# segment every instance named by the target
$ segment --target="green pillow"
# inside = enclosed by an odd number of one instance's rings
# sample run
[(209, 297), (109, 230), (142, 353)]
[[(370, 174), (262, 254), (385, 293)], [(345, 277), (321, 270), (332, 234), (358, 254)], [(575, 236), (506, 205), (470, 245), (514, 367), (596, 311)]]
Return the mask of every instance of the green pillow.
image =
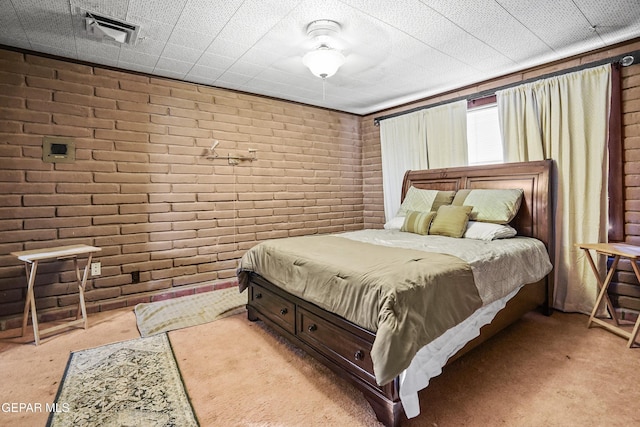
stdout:
[(445, 191), (425, 189), (419, 189), (412, 186), (407, 192), (397, 214), (399, 216), (404, 216), (409, 211), (419, 211), (421, 212), (436, 211), (438, 207), (445, 204), (448, 205), (452, 203), (456, 191)]
[(429, 234), (436, 235), (441, 235), (451, 237), (459, 238), (463, 236), (466, 230), (470, 214), (473, 208), (472, 206), (462, 206), (444, 205), (439, 208), (435, 217), (432, 222), (429, 232)]
[(401, 228), (401, 231), (414, 233), (424, 235), (428, 235), (429, 227), (435, 215), (435, 212), (408, 211), (405, 217), (404, 223)]
[(523, 189), (464, 189), (457, 192), (452, 204), (458, 206), (474, 206), (470, 219), (474, 221), (495, 223), (500, 224), (508, 224), (517, 214), (521, 204), (523, 196)]

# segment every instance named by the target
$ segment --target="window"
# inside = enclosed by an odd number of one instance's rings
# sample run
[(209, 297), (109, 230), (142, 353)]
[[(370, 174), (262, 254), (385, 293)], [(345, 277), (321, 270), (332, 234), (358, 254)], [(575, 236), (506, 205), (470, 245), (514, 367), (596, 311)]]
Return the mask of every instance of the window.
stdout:
[(503, 150), (499, 125), (497, 104), (491, 104), (468, 110), (467, 115), (467, 133), (468, 155), (469, 165), (474, 165), (496, 163), (503, 163)]

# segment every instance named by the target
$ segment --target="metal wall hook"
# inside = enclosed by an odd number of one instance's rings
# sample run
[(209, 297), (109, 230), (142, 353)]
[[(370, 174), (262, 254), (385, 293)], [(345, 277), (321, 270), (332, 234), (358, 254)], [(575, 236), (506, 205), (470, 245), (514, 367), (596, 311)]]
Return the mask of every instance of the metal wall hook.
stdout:
[(253, 149), (248, 149), (249, 155), (245, 156), (230, 153), (225, 156), (221, 156), (216, 152), (216, 148), (219, 144), (219, 140), (215, 140), (209, 150), (209, 154), (205, 157), (208, 159), (227, 159), (229, 165), (236, 165), (243, 161), (248, 161), (250, 162), (257, 161), (257, 150)]

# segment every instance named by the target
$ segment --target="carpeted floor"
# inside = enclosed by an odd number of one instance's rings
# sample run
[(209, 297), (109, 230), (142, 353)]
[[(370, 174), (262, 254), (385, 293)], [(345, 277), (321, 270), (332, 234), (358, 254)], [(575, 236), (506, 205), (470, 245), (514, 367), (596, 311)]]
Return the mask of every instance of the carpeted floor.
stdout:
[[(599, 328), (586, 329), (586, 315), (555, 313), (550, 317), (531, 313), (505, 331), (446, 368), (420, 395), (422, 414), (416, 418), (402, 423), (406, 426), (602, 426), (640, 425), (640, 413), (637, 409), (640, 399), (640, 348), (626, 349), (625, 340)], [(379, 426), (363, 397), (351, 387), (304, 354), (275, 337), (260, 322), (252, 323), (241, 313), (207, 324), (174, 331), (168, 334), (192, 404), (202, 426)], [(70, 351), (137, 337), (135, 317), (132, 311), (119, 310), (92, 316), (90, 330), (77, 330), (46, 339), (39, 347), (27, 343), (29, 338), (5, 338), (16, 331), (0, 333), (0, 370), (3, 374), (3, 385), (0, 389), (0, 402), (53, 402)], [(48, 413), (0, 411), (0, 425), (24, 426), (45, 425)]]

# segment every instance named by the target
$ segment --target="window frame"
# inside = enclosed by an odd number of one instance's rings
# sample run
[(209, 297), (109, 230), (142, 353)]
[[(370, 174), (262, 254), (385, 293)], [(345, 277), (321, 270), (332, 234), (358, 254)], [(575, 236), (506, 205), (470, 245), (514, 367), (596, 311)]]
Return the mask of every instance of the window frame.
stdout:
[[(481, 109), (495, 106), (497, 111), (497, 99), (495, 95), (493, 95), (488, 97), (472, 100), (467, 101), (467, 113)], [(496, 164), (505, 163), (504, 158), (504, 149), (501, 161), (494, 163)], [(474, 163), (474, 165), (489, 164), (491, 163)]]

